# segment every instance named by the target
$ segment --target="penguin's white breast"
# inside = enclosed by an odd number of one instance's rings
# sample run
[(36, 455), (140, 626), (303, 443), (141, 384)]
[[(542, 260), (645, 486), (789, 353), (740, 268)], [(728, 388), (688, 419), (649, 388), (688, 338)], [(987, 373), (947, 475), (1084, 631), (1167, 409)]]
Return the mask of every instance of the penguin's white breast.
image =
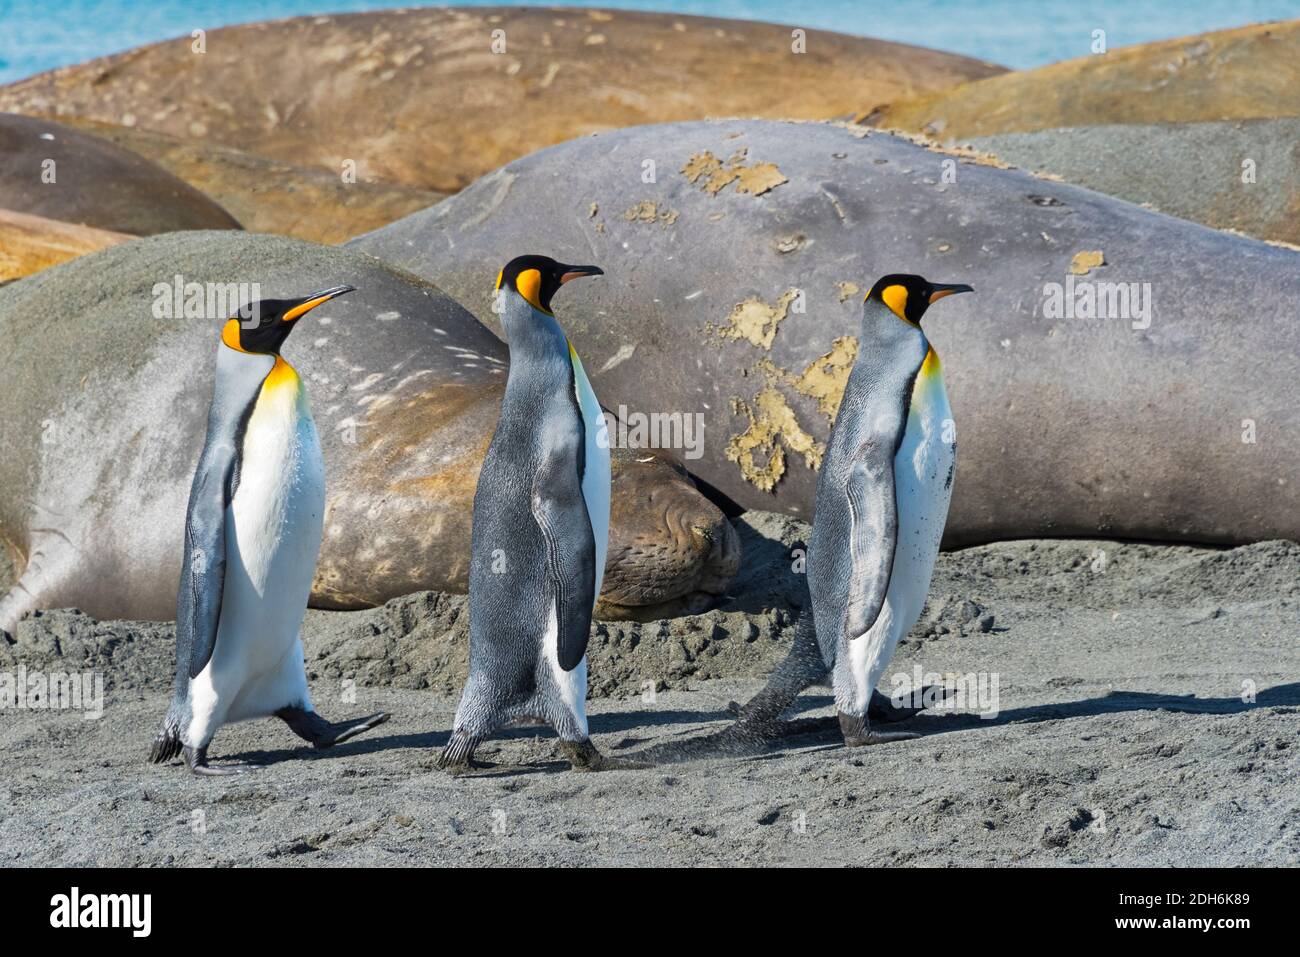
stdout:
[(324, 467), (318, 438), (301, 385), (295, 380), (264, 389), (250, 418), (243, 443), (239, 485), (228, 512), (227, 534), (228, 566), (222, 613), (223, 632), (228, 621), (245, 632), (290, 641), (296, 638), (310, 592), (322, 535), (325, 492)]
[(888, 597), (897, 624), (905, 631), (911, 628), (924, 605), (948, 512), (955, 461), (955, 442), (951, 411), (941, 373), (937, 370), (927, 375), (918, 376), (903, 439), (894, 463), (898, 517), (898, 541)]

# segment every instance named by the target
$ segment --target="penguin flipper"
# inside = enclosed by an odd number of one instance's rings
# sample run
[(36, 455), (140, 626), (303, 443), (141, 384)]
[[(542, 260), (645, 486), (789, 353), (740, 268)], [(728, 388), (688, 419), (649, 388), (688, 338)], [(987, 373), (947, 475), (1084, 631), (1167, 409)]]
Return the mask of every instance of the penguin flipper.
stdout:
[(206, 447), (192, 484), (185, 530), (184, 554), (178, 598), (177, 637), (177, 690), (203, 671), (212, 656), (218, 628), (226, 570), (226, 518), (237, 463), (234, 445), (222, 443)]
[(845, 620), (845, 634), (850, 640), (864, 635), (873, 627), (881, 611), (889, 587), (897, 541), (898, 521), (894, 473), (894, 457), (899, 443), (896, 435), (874, 434), (861, 445), (846, 487), (851, 520), (849, 557), (851, 565), (847, 579), (848, 590)]
[(561, 475), (557, 469), (545, 467), (539, 471), (534, 489), (532, 512), (545, 541), (549, 576), (553, 589), (558, 626), (557, 653), (560, 666), (566, 672), (575, 669), (586, 654), (595, 599), (595, 537), (582, 494), (580, 477), (576, 470)]

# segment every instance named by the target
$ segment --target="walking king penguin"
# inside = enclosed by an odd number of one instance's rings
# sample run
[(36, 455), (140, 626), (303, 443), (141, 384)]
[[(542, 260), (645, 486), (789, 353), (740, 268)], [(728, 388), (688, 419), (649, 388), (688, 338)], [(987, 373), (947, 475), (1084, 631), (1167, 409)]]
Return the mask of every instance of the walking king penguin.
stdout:
[[(815, 518), (806, 564), (811, 604), (802, 614), (792, 650), (762, 692), (741, 710), (741, 724), (765, 733), (800, 691), (815, 683), (832, 683), (845, 745), (858, 746), (916, 737), (914, 733), (872, 731), (869, 719), (903, 720), (922, 709), (897, 707), (874, 690), (900, 639), (912, 628), (924, 605), (948, 513), (955, 463), (955, 430), (938, 358), (920, 325), (928, 306), (950, 294), (972, 291), (970, 286), (933, 284), (918, 276), (894, 274), (879, 279), (865, 298), (859, 352), (845, 389), (818, 478)], [(934, 693), (917, 689), (917, 695), (929, 701)]]
[(215, 383), (205, 442), (190, 491), (177, 608), (177, 656), (175, 696), (149, 756), (156, 764), (180, 755), (195, 774), (229, 774), (253, 769), (249, 764), (208, 765), (207, 749), (216, 732), (227, 723), (275, 715), (318, 748), (329, 747), (388, 720), (383, 712), (354, 723), (335, 726), (315, 713), (308, 692), (300, 634), (322, 537), (325, 487), (322, 454), (303, 383), (279, 350), (295, 324), (306, 313), (354, 288), (343, 284), (302, 299), (258, 301), (225, 322), (218, 350)]
[(543, 722), (557, 730), (564, 753), (576, 770), (599, 770), (616, 766), (589, 741), (586, 714), (586, 652), (594, 604), (601, 587), (610, 512), (611, 466), (606, 428), (601, 409), (577, 355), (551, 310), (551, 298), (566, 281), (603, 274), (598, 267), (567, 265), (532, 254), (511, 260), (497, 277), (497, 306), (509, 346), (510, 366), (498, 424), (481, 469), (473, 505), (469, 579), (470, 667), (450, 738), (438, 765), (457, 772), (470, 766), (475, 747), (492, 732), (512, 724)]

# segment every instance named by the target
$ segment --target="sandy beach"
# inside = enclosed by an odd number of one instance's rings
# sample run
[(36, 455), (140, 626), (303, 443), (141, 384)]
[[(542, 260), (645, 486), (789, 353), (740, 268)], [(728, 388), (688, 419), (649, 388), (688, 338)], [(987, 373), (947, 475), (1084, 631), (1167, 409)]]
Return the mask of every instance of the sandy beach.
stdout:
[(1096, 541), (1020, 541), (941, 554), (929, 605), (889, 672), (996, 676), (997, 715), (941, 712), (912, 719), (921, 739), (864, 749), (843, 749), (825, 690), (812, 689), (796, 705), (802, 734), (743, 755), (697, 743), (731, 725), (727, 702), (748, 699), (787, 647), (802, 586), (787, 557), (807, 528), (783, 516), (751, 513), (737, 523), (750, 558), (725, 605), (702, 615), (649, 624), (598, 622), (592, 644), (590, 709), (593, 740), (609, 755), (666, 757), (686, 742), (702, 755), (641, 770), (587, 774), (570, 772), (548, 730), (512, 730), (479, 749), (484, 768), (457, 779), (434, 769), (434, 759), (447, 737), (465, 664), (464, 597), (425, 593), (362, 612), (310, 612), (304, 632), (308, 669), (318, 709), (336, 719), (385, 709), (389, 724), (334, 751), (312, 752), (277, 721), (248, 722), (221, 732), (213, 756), (266, 762), (252, 775), (223, 780), (194, 779), (179, 764), (151, 767), (143, 759), (171, 693), (171, 623), (97, 622), (69, 610), (27, 618), (0, 654), (0, 670), (101, 671), (106, 683), (103, 717), (93, 721), (76, 711), (0, 711), (0, 841), (9, 865), (741, 864), (974, 865), (1283, 865), (1300, 863), (1300, 779), (1294, 728), (1300, 704), (1300, 647), (1294, 637), (1300, 594), (1300, 544), (1273, 541), (1227, 550)]

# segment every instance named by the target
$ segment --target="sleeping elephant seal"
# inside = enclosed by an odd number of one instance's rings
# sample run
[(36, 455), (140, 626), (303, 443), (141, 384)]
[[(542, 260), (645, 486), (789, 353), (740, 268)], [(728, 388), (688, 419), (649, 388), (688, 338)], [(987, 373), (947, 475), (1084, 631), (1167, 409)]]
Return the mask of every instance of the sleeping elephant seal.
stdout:
[(596, 609), (597, 618), (647, 621), (670, 617), (682, 612), (699, 613), (722, 594), (739, 569), (742, 552), (738, 536), (722, 511), (701, 496), (685, 470), (655, 455), (626, 449), (614, 449), (610, 523), (619, 533), (611, 536), (602, 594)]
[(0, 284), (6, 283), (92, 251), (131, 240), (132, 236), (8, 210), (0, 209)]
[[(0, 431), (0, 530), (22, 577), (0, 605), (0, 628), (11, 630), (18, 616), (31, 609), (76, 606), (99, 618), (172, 618), (188, 489), (202, 442), (216, 356), (213, 329), (246, 300), (302, 295), (341, 281), (358, 290), (319, 308), (287, 346), (286, 357), (306, 380), (324, 453), (327, 485), (324, 539), (311, 599), (317, 607), (356, 608), (422, 589), (465, 590), (471, 509), (479, 467), (497, 420), (508, 360), (505, 345), (439, 289), (361, 254), (286, 238), (230, 232), (190, 232), (143, 239), (86, 256), (0, 288), (0, 376), (5, 396)], [(603, 597), (616, 605), (643, 605), (641, 587), (652, 599), (692, 598), (725, 555), (709, 562), (678, 546), (681, 529), (713, 523), (716, 508), (670, 475), (640, 474), (627, 483), (616, 471), (615, 482), (633, 485), (651, 503), (670, 499), (674, 505), (645, 514), (616, 510), (611, 532), (612, 584)], [(646, 551), (639, 542), (668, 545)]]
[(138, 128), (98, 122), (72, 116), (63, 118), (66, 123), (145, 157), (215, 200), (250, 232), (269, 232), (327, 244), (339, 243), (363, 230), (374, 229), (442, 200), (443, 194), (387, 183), (345, 182), (336, 171), (298, 165), (202, 141), (186, 140)]
[(146, 158), (93, 135), (48, 120), (0, 112), (0, 208), (119, 233), (146, 235), (182, 230), (211, 229), (240, 229), (240, 224), (213, 200)]
[(1004, 72), (1004, 68), (964, 56), (869, 38), (767, 23), (661, 13), (543, 8), (531, 6), (455, 6), (307, 16), (209, 30), (203, 55), (196, 55), (189, 35), (30, 77), (0, 89), (0, 110), (120, 122), (128, 113), (140, 129), (227, 146), (298, 165), (323, 167), (336, 177), (350, 162), (359, 179), (454, 193), (485, 173), (528, 152), (591, 132), (646, 123), (734, 114), (827, 119)]
[[(1300, 116), (1300, 19), (1262, 23), (1124, 47), (963, 84), (946, 90), (922, 92), (871, 112), (865, 122), (882, 127), (922, 133), (948, 143), (963, 143), (974, 137), (1065, 127), (1111, 124), (1178, 123)], [(1148, 176), (1160, 161), (1153, 156)]]
[[(952, 545), (1018, 537), (1066, 535), (1230, 542), (1300, 535), (1300, 258), (1295, 252), (1184, 222), (1095, 193), (918, 146), (900, 137), (830, 124), (737, 120), (641, 127), (570, 141), (508, 165), (441, 204), (353, 241), (353, 245), (434, 281), (492, 325), (483, 269), (528, 236), (547, 235), (550, 256), (601, 263), (620, 280), (575, 290), (568, 329), (607, 407), (699, 414), (705, 426), (701, 457), (681, 464), (740, 505), (808, 516), (831, 422), (858, 349), (861, 300), (876, 278), (896, 271), (935, 276), (976, 289), (927, 322), (963, 433), (946, 542)], [(654, 161), (655, 183), (642, 181), (648, 159)]]
[(1199, 123), (1119, 124), (1051, 129), (974, 138), (969, 145), (1008, 163), (1218, 229), (1231, 229), (1259, 239), (1300, 245), (1300, 116)]

